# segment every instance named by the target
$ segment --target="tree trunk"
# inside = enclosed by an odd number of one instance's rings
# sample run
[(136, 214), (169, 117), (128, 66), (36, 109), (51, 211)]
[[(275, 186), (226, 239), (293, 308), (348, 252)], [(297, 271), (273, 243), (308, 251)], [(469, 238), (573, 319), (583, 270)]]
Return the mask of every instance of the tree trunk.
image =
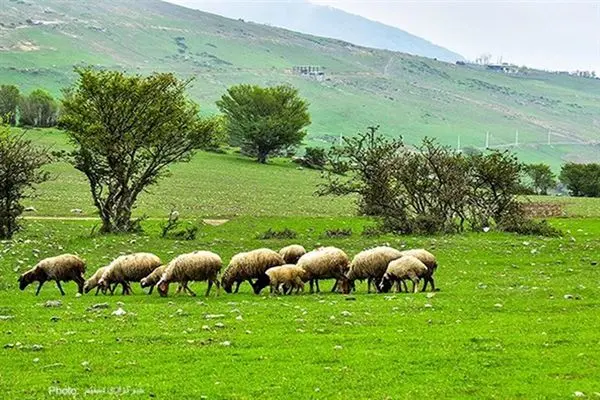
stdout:
[(266, 164), (267, 162), (267, 160), (268, 154), (263, 153), (259, 152), (257, 159), (258, 162), (262, 164)]

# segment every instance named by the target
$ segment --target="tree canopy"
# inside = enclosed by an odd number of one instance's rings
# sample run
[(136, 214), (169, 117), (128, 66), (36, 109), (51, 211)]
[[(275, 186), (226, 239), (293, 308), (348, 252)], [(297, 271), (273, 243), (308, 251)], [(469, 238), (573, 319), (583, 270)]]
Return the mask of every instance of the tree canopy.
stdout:
[(178, 80), (173, 74), (157, 73), (149, 76), (129, 75), (116, 71), (102, 71), (86, 68), (75, 70), (80, 77), (74, 86), (66, 91), (60, 123), (66, 130), (75, 147), (71, 160), (76, 169), (84, 173), (88, 179), (93, 200), (103, 222), (102, 232), (131, 231), (137, 229), (137, 221), (132, 220), (132, 212), (139, 195), (150, 186), (156, 183), (169, 172), (167, 167), (173, 163), (189, 161), (195, 151), (210, 143), (215, 121), (199, 118), (199, 106), (187, 98), (186, 91), (191, 81)]
[(253, 85), (238, 85), (229, 88), (226, 94), (217, 102), (217, 106), (227, 119), (227, 126), (232, 142), (257, 158), (258, 162), (265, 163), (270, 155), (301, 144), (306, 134), (305, 128), (311, 123), (307, 102), (299, 97), (298, 90), (286, 85), (265, 88)]

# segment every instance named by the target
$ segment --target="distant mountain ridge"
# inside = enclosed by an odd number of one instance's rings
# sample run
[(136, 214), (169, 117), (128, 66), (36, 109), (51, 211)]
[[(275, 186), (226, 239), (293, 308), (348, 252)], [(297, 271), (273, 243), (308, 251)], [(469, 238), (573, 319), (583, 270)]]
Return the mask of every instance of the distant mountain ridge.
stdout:
[(201, 0), (175, 0), (171, 2), (232, 18), (240, 18), (259, 23), (267, 24), (317, 36), (332, 38), (367, 47), (397, 51), (440, 60), (448, 62), (465, 61), (464, 57), (459, 54), (395, 27), (375, 21), (331, 7), (313, 4), (305, 0), (292, 0), (272, 2), (256, 2), (251, 4), (247, 2), (220, 2)]

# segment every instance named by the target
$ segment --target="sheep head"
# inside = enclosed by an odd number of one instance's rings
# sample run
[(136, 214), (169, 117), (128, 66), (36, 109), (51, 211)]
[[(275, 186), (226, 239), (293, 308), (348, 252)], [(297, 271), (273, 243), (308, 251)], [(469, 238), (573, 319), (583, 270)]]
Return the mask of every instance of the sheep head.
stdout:
[(19, 286), (20, 290), (24, 291), (26, 287), (35, 281), (40, 281), (41, 277), (40, 275), (44, 272), (38, 267), (36, 267), (22, 274), (18, 279)]
[(163, 279), (161, 279), (157, 284), (156, 286), (159, 293), (161, 297), (166, 297), (168, 294), (169, 287), (169, 283)]
[(382, 278), (378, 286), (377, 286), (380, 292), (387, 293), (389, 292), (393, 285), (393, 281), (388, 273), (386, 273)]

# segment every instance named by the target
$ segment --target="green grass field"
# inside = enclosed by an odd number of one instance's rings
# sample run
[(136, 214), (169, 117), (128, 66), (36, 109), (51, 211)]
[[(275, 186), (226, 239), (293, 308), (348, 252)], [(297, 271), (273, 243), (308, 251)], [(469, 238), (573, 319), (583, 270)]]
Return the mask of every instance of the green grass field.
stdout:
[[(354, 218), (261, 218), (243, 217), (218, 227), (203, 226), (198, 240), (186, 242), (158, 239), (158, 222), (147, 222), (145, 235), (89, 237), (93, 221), (31, 221), (14, 242), (5, 243), (0, 268), (0, 355), (0, 390), (3, 398), (57, 398), (76, 389), (75, 398), (174, 398), (187, 399), (320, 398), (458, 398), (565, 399), (580, 391), (592, 399), (599, 390), (600, 356), (597, 328), (600, 323), (600, 274), (596, 265), (600, 251), (600, 222), (596, 219), (559, 219), (552, 223), (569, 233), (563, 238), (523, 237), (493, 233), (458, 236), (364, 238), (360, 233), (367, 220)], [(351, 298), (329, 293), (283, 297), (252, 295), (246, 283), (239, 294), (192, 298), (182, 295), (165, 298), (144, 295), (136, 285), (134, 296), (75, 296), (75, 284), (64, 285), (68, 295), (62, 299), (53, 284), (47, 284), (36, 298), (31, 287), (21, 293), (16, 286), (16, 274), (46, 256), (69, 251), (84, 255), (91, 271), (123, 252), (152, 250), (164, 259), (194, 249), (210, 249), (221, 254), (226, 262), (236, 251), (265, 246), (277, 249), (290, 241), (257, 241), (256, 235), (270, 228), (289, 227), (300, 234), (296, 241), (310, 248), (324, 244), (338, 246), (352, 255), (366, 247), (386, 243), (399, 248), (426, 247), (435, 252), (441, 265), (436, 275), (439, 293), (367, 295), (363, 284)], [(349, 239), (326, 240), (322, 235), (325, 229), (351, 227), (354, 233)], [(60, 308), (44, 308), (46, 300), (62, 300)], [(123, 391), (115, 397), (86, 391)], [(128, 313), (120, 318), (111, 314), (120, 306)], [(109, 308), (93, 311), (92, 305), (107, 302)], [(192, 285), (199, 294), (205, 289), (205, 283)]]
[[(375, 221), (354, 216), (353, 199), (320, 198), (313, 195), (320, 178), (318, 171), (300, 170), (283, 159), (264, 166), (234, 154), (199, 153), (191, 162), (172, 167), (172, 176), (143, 196), (136, 214), (150, 216), (141, 234), (99, 236), (92, 233), (100, 221), (74, 218), (70, 208), (84, 208), (84, 218), (95, 217), (85, 180), (65, 162), (48, 166), (55, 179), (41, 186), (28, 204), (38, 209), (23, 221), (24, 229), (12, 241), (0, 243), (0, 392), (3, 398), (180, 398), (185, 399), (322, 398), (459, 398), (564, 399), (580, 391), (593, 398), (599, 390), (600, 372), (597, 327), (600, 323), (600, 200), (536, 197), (531, 201), (562, 202), (566, 217), (550, 220), (564, 235), (559, 238), (526, 237), (492, 232), (430, 237), (398, 236), (366, 237), (360, 234)], [(310, 249), (328, 244), (342, 248), (351, 256), (366, 248), (384, 244), (400, 248), (426, 247), (437, 255), (440, 267), (435, 277), (439, 293), (368, 295), (364, 283), (350, 298), (328, 292), (332, 282), (322, 284), (323, 294), (279, 297), (253, 294), (246, 283), (239, 294), (203, 295), (206, 283), (193, 284), (197, 298), (171, 294), (168, 299), (145, 295), (136, 284), (134, 296), (75, 296), (76, 286), (69, 282), (64, 299), (53, 284), (47, 282), (38, 298), (33, 286), (20, 293), (16, 277), (42, 258), (72, 251), (86, 258), (89, 275), (122, 253), (153, 251), (165, 261), (188, 251), (207, 249), (219, 253), (226, 264), (238, 252), (261, 247), (278, 248), (297, 242)], [(181, 212), (184, 226), (195, 225), (200, 228), (195, 241), (160, 239), (160, 226), (173, 206)], [(39, 144), (58, 150), (70, 148), (63, 134), (57, 131), (28, 131), (27, 136)], [(267, 229), (293, 229), (299, 236), (293, 240), (257, 240)], [(325, 231), (339, 228), (353, 231), (349, 238), (327, 239)], [(203, 218), (231, 219), (220, 227), (204, 224)], [(46, 300), (62, 300), (60, 308), (46, 308)], [(128, 313), (120, 318), (111, 313), (121, 307)], [(107, 309), (93, 310), (98, 303), (107, 303)]]

